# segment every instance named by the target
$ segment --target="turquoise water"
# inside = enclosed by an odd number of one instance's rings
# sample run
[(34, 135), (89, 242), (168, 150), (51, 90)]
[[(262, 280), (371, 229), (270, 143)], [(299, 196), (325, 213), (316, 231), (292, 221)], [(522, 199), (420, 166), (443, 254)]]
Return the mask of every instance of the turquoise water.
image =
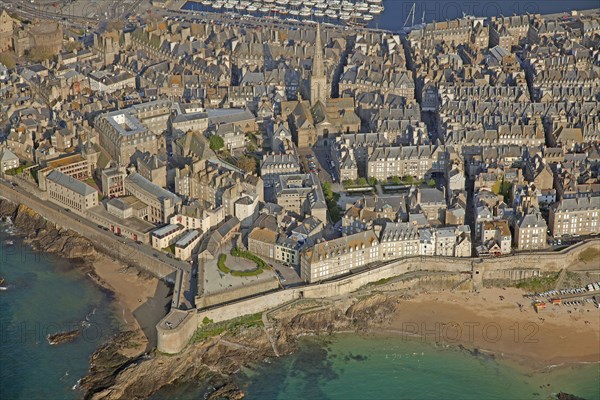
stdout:
[(555, 369), (549, 372), (527, 375), (507, 364), (485, 355), (474, 355), (464, 350), (446, 347), (436, 347), (431, 344), (394, 338), (365, 338), (354, 335), (338, 335), (326, 340), (322, 338), (306, 338), (300, 342), (298, 352), (293, 355), (262, 364), (239, 378), (240, 387), (247, 393), (247, 399), (462, 399), (512, 399), (547, 399), (550, 394), (562, 391), (580, 396), (586, 399), (600, 399), (600, 365), (587, 365), (570, 368)]
[[(264, 361), (240, 373), (235, 379), (249, 400), (279, 399), (286, 400), (335, 400), (374, 399), (447, 400), (451, 399), (470, 400), (516, 400), (537, 399), (544, 400), (561, 391), (579, 396), (588, 400), (600, 400), (600, 364), (591, 364), (557, 368), (533, 374), (527, 374), (509, 363), (481, 353), (474, 354), (456, 347), (444, 346), (398, 338), (366, 337), (346, 334), (325, 337), (307, 337), (300, 340), (297, 352), (289, 356)], [(192, 382), (166, 388), (153, 395), (152, 400), (188, 400), (205, 398), (207, 391), (206, 382)]]
[[(89, 355), (114, 333), (117, 325), (108, 294), (99, 289), (67, 260), (33, 251), (18, 238), (10, 237), (14, 244), (5, 243), (10, 238), (3, 229), (7, 227), (0, 224), (0, 276), (6, 279), (5, 285), (8, 289), (0, 292), (0, 399), (73, 399), (81, 397), (81, 393), (73, 388), (79, 379), (85, 375), (89, 368)], [(75, 326), (84, 326), (83, 333), (73, 342), (50, 347), (46, 338), (47, 334), (71, 329)]]
[[(396, 338), (367, 338), (354, 335), (337, 335), (329, 338), (303, 338), (296, 354), (260, 363), (237, 376), (236, 380), (249, 399), (417, 399), (546, 399), (550, 394), (562, 391), (593, 400), (600, 400), (600, 368), (599, 364), (556, 369), (549, 372), (526, 375), (508, 364), (483, 355), (475, 356), (466, 351)], [(0, 227), (0, 275), (7, 280), (8, 290), (0, 292), (0, 399), (73, 399), (81, 397), (81, 393), (73, 389), (79, 379), (87, 373), (89, 357), (95, 349), (117, 330), (117, 324), (109, 296), (92, 283), (68, 261), (33, 251), (16, 238), (12, 246), (5, 243), (8, 237)], [(191, 399), (203, 398), (208, 383), (198, 382), (168, 388), (151, 397), (158, 400)], [(81, 323), (87, 319), (89, 325), (74, 342), (52, 347), (47, 343), (46, 335)]]

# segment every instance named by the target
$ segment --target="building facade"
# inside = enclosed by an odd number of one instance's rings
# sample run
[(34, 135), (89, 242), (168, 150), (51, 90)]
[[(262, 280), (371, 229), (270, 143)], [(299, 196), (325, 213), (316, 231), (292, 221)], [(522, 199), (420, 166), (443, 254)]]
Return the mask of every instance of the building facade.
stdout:
[(57, 170), (54, 170), (46, 176), (46, 184), (48, 199), (53, 202), (59, 205), (81, 214), (91, 207), (98, 205), (98, 192), (88, 185), (70, 176), (64, 174)]
[(549, 219), (550, 231), (555, 238), (565, 235), (582, 235), (600, 233), (600, 197), (580, 197), (564, 199), (550, 206)]
[(328, 279), (348, 273), (353, 269), (358, 268), (376, 262), (380, 260), (379, 246), (379, 242), (374, 232), (370, 230), (341, 238), (318, 243), (313, 247), (304, 251), (301, 255), (301, 276), (307, 283), (312, 283)]

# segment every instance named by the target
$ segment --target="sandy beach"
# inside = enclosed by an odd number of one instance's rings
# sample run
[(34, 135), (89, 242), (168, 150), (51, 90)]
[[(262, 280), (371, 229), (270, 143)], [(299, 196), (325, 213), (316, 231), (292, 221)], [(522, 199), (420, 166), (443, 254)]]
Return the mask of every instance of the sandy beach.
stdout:
[(498, 356), (514, 360), (522, 365), (538, 369), (567, 363), (590, 362), (600, 362), (600, 311), (591, 304), (579, 307), (551, 306), (538, 314), (531, 306), (531, 300), (523, 297), (524, 291), (514, 288), (491, 288), (482, 290), (478, 293), (452, 292), (420, 293), (412, 299), (400, 302), (389, 326), (389, 333), (398, 334), (403, 337), (459, 345), (472, 349), (491, 352)]
[(156, 278), (140, 273), (134, 269), (128, 268), (104, 255), (99, 255), (93, 265), (96, 275), (102, 280), (101, 284), (114, 293), (119, 318), (124, 327), (120, 330), (130, 330), (136, 332), (136, 337), (130, 341), (131, 346), (122, 350), (122, 354), (128, 357), (134, 357), (146, 351), (154, 344), (155, 338), (154, 326), (166, 313), (164, 307), (168, 302), (168, 288)]

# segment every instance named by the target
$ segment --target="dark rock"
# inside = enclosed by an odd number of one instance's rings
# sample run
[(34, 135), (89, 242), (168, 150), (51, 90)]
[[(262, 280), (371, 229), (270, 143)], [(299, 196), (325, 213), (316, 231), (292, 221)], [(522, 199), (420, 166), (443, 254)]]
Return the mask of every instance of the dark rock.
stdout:
[(562, 392), (559, 392), (556, 396), (557, 399), (560, 400), (586, 400), (582, 398), (574, 395)]
[(208, 395), (207, 400), (219, 400), (223, 399), (230, 400), (240, 400), (245, 397), (244, 393), (232, 382), (228, 382)]
[(60, 228), (47, 221), (41, 216), (27, 206), (21, 205), (15, 205), (3, 199), (0, 199), (0, 218), (10, 217), (19, 234), (25, 236), (34, 249), (45, 252), (59, 254), (63, 257), (69, 259), (84, 259), (89, 261), (94, 259), (97, 254), (92, 242), (71, 230)]
[(48, 335), (47, 339), (50, 345), (56, 345), (61, 344), (72, 341), (73, 340), (80, 334), (80, 330), (79, 329), (75, 329), (75, 330), (53, 334)]

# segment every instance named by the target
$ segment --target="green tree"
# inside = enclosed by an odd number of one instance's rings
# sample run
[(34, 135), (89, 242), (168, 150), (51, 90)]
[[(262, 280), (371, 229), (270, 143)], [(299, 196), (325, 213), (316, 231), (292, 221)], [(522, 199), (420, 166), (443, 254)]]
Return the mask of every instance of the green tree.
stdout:
[(212, 150), (216, 152), (217, 151), (221, 150), (224, 146), (224, 139), (217, 135), (212, 135), (209, 140), (209, 145), (211, 149)]
[(392, 176), (390, 180), (395, 185), (400, 185), (402, 182), (401, 178), (398, 176)]
[(350, 187), (354, 185), (354, 181), (352, 179), (348, 179), (343, 181), (343, 186), (346, 188)]
[(377, 179), (374, 177), (370, 177), (368, 180), (369, 185), (374, 186), (378, 183)]
[(431, 178), (427, 181), (427, 185), (431, 188), (435, 187), (436, 183), (434, 179), (432, 178)]
[(409, 175), (408, 175), (404, 177), (403, 180), (406, 184), (411, 184), (411, 186), (414, 182), (414, 180), (413, 176)]
[(244, 171), (248, 173), (250, 173), (255, 172), (257, 164), (255, 158), (250, 156), (244, 155), (239, 158), (237, 162), (237, 166)]
[(357, 185), (363, 186), (367, 185), (367, 181), (366, 178), (362, 177), (360, 178), (359, 178), (357, 182), (359, 184)]
[(331, 184), (328, 182), (324, 182), (322, 185), (323, 192), (326, 199), (332, 199), (333, 197), (333, 192), (331, 188)]

